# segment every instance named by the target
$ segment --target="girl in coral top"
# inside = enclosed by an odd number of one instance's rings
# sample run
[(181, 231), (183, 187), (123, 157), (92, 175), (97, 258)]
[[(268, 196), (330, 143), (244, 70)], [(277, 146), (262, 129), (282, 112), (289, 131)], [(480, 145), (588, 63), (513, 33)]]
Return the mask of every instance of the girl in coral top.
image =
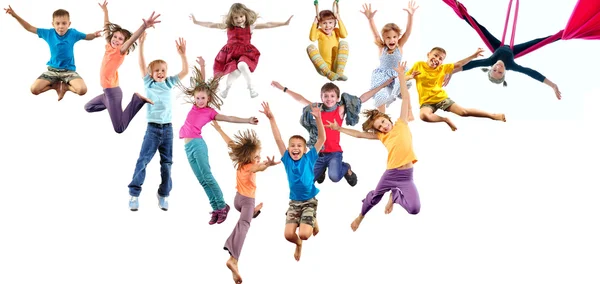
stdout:
[(401, 205), (409, 214), (418, 214), (420, 210), (420, 201), (418, 192), (413, 180), (413, 165), (417, 160), (413, 150), (412, 135), (408, 126), (410, 99), (406, 82), (405, 73), (406, 62), (402, 62), (395, 69), (398, 75), (401, 93), (405, 95), (402, 100), (400, 115), (395, 125), (387, 114), (380, 112), (376, 109), (365, 111), (367, 119), (362, 126), (364, 132), (341, 127), (335, 122), (328, 122), (327, 127), (358, 138), (377, 139), (381, 141), (388, 150), (388, 157), (386, 170), (375, 189), (369, 192), (363, 202), (361, 212), (351, 225), (352, 230), (356, 231), (367, 212), (380, 202), (386, 192), (391, 191), (390, 197), (385, 209), (386, 214), (392, 213), (394, 203)]
[(118, 69), (124, 61), (125, 56), (134, 50), (136, 45), (136, 41), (145, 30), (157, 23), (161, 22), (156, 20), (160, 15), (155, 15), (154, 11), (151, 16), (145, 20), (138, 30), (133, 33), (109, 21), (107, 6), (107, 2), (105, 0), (100, 6), (104, 12), (104, 24), (107, 43), (105, 47), (106, 50), (102, 62), (100, 74), (100, 80), (104, 93), (90, 100), (85, 106), (86, 112), (98, 112), (106, 109), (109, 113), (114, 129), (118, 134), (124, 132), (133, 118), (146, 103), (154, 104), (151, 100), (143, 96), (138, 93), (134, 93), (128, 106), (123, 111), (122, 106), (123, 92), (119, 86)]
[(262, 203), (258, 204), (255, 208), (256, 173), (266, 170), (268, 167), (276, 165), (281, 161), (274, 162), (274, 157), (268, 158), (262, 162), (260, 161), (261, 143), (254, 130), (239, 131), (232, 139), (224, 132), (216, 121), (213, 121), (212, 125), (220, 134), (229, 148), (229, 155), (234, 164), (237, 169), (236, 174), (237, 192), (234, 201), (234, 206), (240, 213), (239, 219), (231, 234), (225, 243), (224, 248), (231, 255), (226, 265), (232, 272), (234, 283), (242, 283), (242, 279), (238, 270), (237, 265), (245, 239), (249, 229), (252, 219), (257, 217), (262, 207)]
[(240, 3), (234, 3), (231, 7), (225, 19), (224, 23), (217, 23), (197, 21), (193, 14), (189, 15), (194, 24), (209, 28), (226, 29), (228, 38), (227, 44), (221, 49), (215, 59), (213, 68), (215, 77), (228, 76), (225, 89), (221, 94), (221, 98), (226, 98), (229, 90), (234, 82), (241, 74), (245, 78), (250, 95), (254, 99), (258, 94), (251, 83), (251, 74), (256, 69), (260, 55), (261, 55), (257, 48), (251, 44), (251, 38), (254, 29), (259, 29), (272, 28), (289, 25), (292, 16), (285, 22), (270, 22), (259, 24), (255, 23), (259, 14)]

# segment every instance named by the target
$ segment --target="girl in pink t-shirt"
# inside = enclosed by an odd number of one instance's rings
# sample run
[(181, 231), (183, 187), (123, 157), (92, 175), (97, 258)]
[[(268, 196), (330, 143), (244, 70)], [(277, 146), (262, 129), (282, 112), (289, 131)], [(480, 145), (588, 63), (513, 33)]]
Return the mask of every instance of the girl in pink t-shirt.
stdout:
[(145, 20), (138, 30), (133, 34), (129, 31), (109, 21), (107, 6), (107, 2), (105, 0), (100, 6), (104, 12), (104, 29), (107, 42), (100, 72), (100, 80), (104, 93), (90, 100), (85, 106), (86, 112), (98, 112), (106, 109), (109, 113), (114, 129), (118, 134), (124, 132), (133, 118), (146, 103), (154, 104), (152, 101), (138, 93), (134, 93), (128, 106), (123, 111), (122, 106), (123, 92), (119, 86), (118, 73), (118, 69), (124, 61), (125, 56), (134, 50), (136, 45), (136, 41), (145, 30), (155, 24), (161, 22), (156, 20), (160, 15), (155, 16), (153, 11), (151, 16)]
[(217, 94), (219, 78), (215, 78), (205, 81), (205, 64), (203, 58), (199, 57), (198, 62), (201, 68), (194, 67), (193, 73), (190, 82), (190, 87), (180, 86), (185, 94), (193, 105), (183, 125), (180, 130), (179, 137), (185, 141), (185, 150), (191, 167), (198, 180), (204, 189), (209, 199), (212, 210), (209, 225), (220, 224), (226, 220), (230, 207), (225, 203), (221, 189), (212, 174), (209, 162), (208, 151), (207, 146), (202, 136), (202, 128), (209, 122), (215, 120), (236, 123), (247, 123), (256, 125), (258, 121), (256, 117), (242, 118), (220, 114), (216, 112), (214, 108), (219, 109), (222, 104), (222, 100)]

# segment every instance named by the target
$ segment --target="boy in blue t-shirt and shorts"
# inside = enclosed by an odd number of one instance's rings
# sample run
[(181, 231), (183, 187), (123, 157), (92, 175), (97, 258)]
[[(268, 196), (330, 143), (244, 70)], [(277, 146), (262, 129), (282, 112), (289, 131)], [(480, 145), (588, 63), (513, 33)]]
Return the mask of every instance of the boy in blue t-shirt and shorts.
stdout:
[[(306, 141), (301, 135), (294, 135), (289, 140), (287, 149), (284, 143), (274, 117), (267, 102), (262, 102), (263, 112), (269, 120), (276, 143), (282, 156), (281, 160), (285, 168), (290, 189), (290, 198), (289, 207), (286, 213), (286, 225), (284, 234), (286, 239), (290, 242), (296, 244), (296, 249), (293, 257), (298, 261), (300, 260), (302, 245), (303, 240), (307, 240), (312, 234), (316, 236), (319, 230), (316, 218), (316, 212), (318, 204), (316, 197), (319, 191), (314, 184), (314, 167), (317, 160), (319, 150), (315, 149), (321, 149), (326, 139), (325, 131), (323, 123), (321, 119), (321, 110), (316, 103), (311, 105), (311, 112), (315, 119), (318, 130), (318, 138), (313, 147), (307, 148)], [(296, 234), (297, 228), (299, 232)]]
[(84, 95), (87, 91), (87, 86), (83, 80), (76, 71), (74, 56), (74, 44), (80, 40), (92, 40), (101, 36), (101, 31), (89, 34), (82, 33), (74, 29), (70, 28), (70, 16), (68, 11), (62, 9), (56, 10), (53, 14), (52, 29), (45, 29), (37, 28), (28, 23), (15, 13), (13, 9), (9, 6), (5, 11), (12, 16), (28, 31), (35, 34), (46, 41), (50, 49), (51, 57), (47, 64), (48, 70), (38, 77), (31, 87), (31, 93), (37, 95), (45, 92), (51, 89), (56, 89), (58, 96), (58, 101), (62, 100), (67, 90), (80, 95)]

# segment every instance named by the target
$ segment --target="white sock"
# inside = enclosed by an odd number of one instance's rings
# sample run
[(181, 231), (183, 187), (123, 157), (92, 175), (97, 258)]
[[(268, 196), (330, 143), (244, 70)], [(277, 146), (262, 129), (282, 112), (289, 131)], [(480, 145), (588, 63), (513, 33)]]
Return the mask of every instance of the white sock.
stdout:
[(221, 96), (222, 98), (226, 98), (228, 94), (228, 92), (234, 82), (238, 79), (241, 74), (242, 73), (238, 70), (234, 70), (233, 72), (229, 73), (226, 81), (226, 85), (224, 90), (222, 91)]
[(247, 82), (247, 84), (248, 88), (252, 88), (251, 77), (251, 73), (248, 65), (244, 62), (239, 62), (237, 66), (239, 70)]

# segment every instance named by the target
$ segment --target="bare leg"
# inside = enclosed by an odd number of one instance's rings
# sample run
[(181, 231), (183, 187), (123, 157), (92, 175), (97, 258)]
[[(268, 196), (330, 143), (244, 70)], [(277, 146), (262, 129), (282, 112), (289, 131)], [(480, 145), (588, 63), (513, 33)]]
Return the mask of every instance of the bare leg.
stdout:
[(226, 266), (231, 270), (234, 282), (234, 283), (239, 284), (243, 283), (242, 282), (242, 279), (240, 273), (239, 275), (238, 267), (237, 262), (238, 264), (238, 260), (237, 260), (231, 256), (230, 256), (229, 260), (226, 262)]
[(492, 114), (481, 110), (475, 109), (466, 109), (454, 103), (450, 106), (448, 110), (451, 112), (460, 116), (467, 117), (479, 117), (488, 118), (501, 121), (506, 122), (506, 119), (504, 114)]
[(42, 79), (36, 79), (36, 81), (31, 85), (30, 90), (32, 94), (37, 95), (38, 95), (47, 91), (54, 88), (52, 87), (53, 85), (50, 81)]
[(319, 228), (318, 223), (316, 217), (314, 221), (314, 226), (312, 231), (312, 235), (315, 236), (319, 233)]
[(364, 217), (362, 214), (360, 215), (352, 222), (351, 227), (353, 231), (356, 231), (361, 223)]
[(81, 96), (81, 95), (85, 95), (87, 92), (87, 87), (85, 83), (81, 78), (70, 80), (68, 84), (65, 84), (68, 86), (68, 90), (72, 92)]
[(392, 192), (390, 192), (389, 197), (389, 199), (385, 207), (385, 214), (390, 214), (393, 210), (393, 205), (394, 205)]
[(261, 209), (262, 209), (263, 205), (262, 201), (261, 203), (259, 203), (256, 207), (255, 205), (254, 211), (254, 215), (252, 216), (257, 216)]
[(458, 129), (457, 128), (449, 118), (439, 116), (433, 113), (433, 109), (429, 107), (422, 107), (420, 111), (420, 117), (422, 121), (434, 123), (440, 122), (444, 122), (450, 127), (452, 131), (456, 131)]
[(300, 260), (302, 247), (302, 241), (298, 236), (296, 233), (296, 229), (298, 228), (298, 224), (294, 223), (287, 223), (285, 229), (284, 235), (286, 239), (286, 240), (296, 245), (295, 253), (294, 254), (294, 258), (298, 261)]
[(57, 81), (50, 87), (54, 89), (55, 89), (58, 95), (58, 101), (61, 101), (64, 97), (64, 96), (68, 89), (69, 88), (67, 84), (62, 81)]

